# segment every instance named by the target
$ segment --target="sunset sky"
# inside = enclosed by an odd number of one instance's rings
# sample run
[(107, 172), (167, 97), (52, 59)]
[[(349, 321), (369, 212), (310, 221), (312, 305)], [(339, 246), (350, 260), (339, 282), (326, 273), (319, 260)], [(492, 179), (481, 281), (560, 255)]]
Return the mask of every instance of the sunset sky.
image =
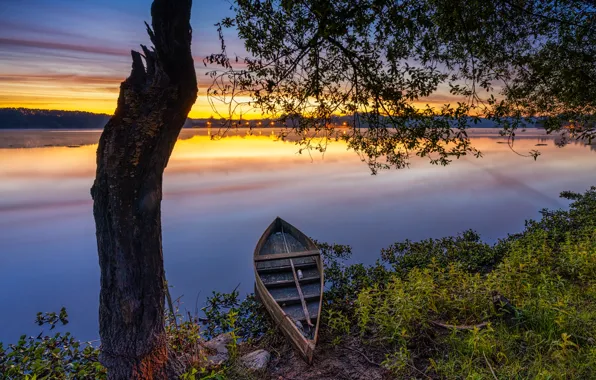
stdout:
[[(130, 49), (138, 49), (139, 44), (150, 44), (144, 29), (143, 21), (150, 21), (150, 0), (0, 0), (0, 107), (17, 107), (87, 111), (110, 114), (114, 111), (120, 83), (129, 74), (131, 62)], [(194, 118), (208, 117), (214, 113), (206, 99), (206, 90), (211, 81), (205, 75), (208, 69), (203, 66), (202, 59), (207, 55), (218, 52), (219, 44), (214, 24), (226, 16), (233, 16), (229, 2), (222, 0), (194, 0), (191, 23), (193, 30), (193, 50), (199, 83), (199, 96), (189, 116)], [(228, 52), (244, 55), (243, 45), (235, 35), (229, 34), (227, 38)], [(437, 94), (433, 100), (442, 102), (449, 95)]]

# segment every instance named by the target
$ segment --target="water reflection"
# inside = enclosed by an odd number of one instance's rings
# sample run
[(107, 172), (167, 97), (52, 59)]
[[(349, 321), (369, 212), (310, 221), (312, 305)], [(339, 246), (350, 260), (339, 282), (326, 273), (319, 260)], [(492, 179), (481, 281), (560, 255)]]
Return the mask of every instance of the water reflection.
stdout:
[[(254, 245), (265, 227), (278, 214), (316, 239), (354, 245), (356, 261), (370, 262), (377, 258), (380, 249), (399, 239), (417, 239), (454, 234), (468, 228), (476, 228), (488, 241), (522, 229), (524, 219), (537, 217), (541, 208), (566, 206), (557, 196), (561, 190), (583, 191), (591, 185), (596, 164), (594, 150), (581, 144), (571, 144), (563, 149), (555, 147), (553, 140), (537, 133), (515, 141), (515, 150), (529, 152), (539, 143), (542, 156), (536, 161), (513, 154), (493, 130), (474, 131), (473, 143), (486, 155), (483, 159), (464, 158), (447, 167), (432, 166), (421, 160), (414, 160), (410, 170), (391, 171), (372, 176), (365, 165), (341, 143), (331, 144), (324, 158), (319, 155), (298, 154), (294, 143), (274, 141), (269, 130), (258, 131), (254, 137), (242, 131), (229, 138), (212, 141), (206, 131), (184, 130), (177, 144), (165, 174), (163, 212), (163, 242), (167, 275), (175, 298), (183, 294), (187, 310), (194, 310), (198, 291), (205, 297), (212, 289), (231, 290), (240, 282), (242, 292), (252, 291), (251, 257)], [(0, 341), (15, 340), (20, 334), (38, 332), (32, 322), (36, 312), (54, 310), (66, 305), (71, 315), (71, 330), (84, 339), (95, 339), (97, 335), (97, 306), (99, 279), (91, 201), (89, 193), (95, 170), (95, 153), (99, 132), (36, 132), (1, 132), (0, 139), (3, 145), (38, 146), (26, 149), (0, 149), (0, 303), (6, 311), (0, 318)]]

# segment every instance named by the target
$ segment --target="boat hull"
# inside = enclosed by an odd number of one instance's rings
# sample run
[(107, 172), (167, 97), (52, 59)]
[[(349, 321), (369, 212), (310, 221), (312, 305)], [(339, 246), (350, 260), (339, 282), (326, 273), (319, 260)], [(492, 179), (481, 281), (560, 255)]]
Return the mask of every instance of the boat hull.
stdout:
[(307, 363), (311, 364), (318, 339), (318, 330), (322, 305), (323, 291), (324, 282), (322, 261), (317, 247), (309, 238), (293, 226), (277, 217), (264, 232), (255, 249), (254, 257), (255, 287), (256, 296), (268, 311), (275, 323)]

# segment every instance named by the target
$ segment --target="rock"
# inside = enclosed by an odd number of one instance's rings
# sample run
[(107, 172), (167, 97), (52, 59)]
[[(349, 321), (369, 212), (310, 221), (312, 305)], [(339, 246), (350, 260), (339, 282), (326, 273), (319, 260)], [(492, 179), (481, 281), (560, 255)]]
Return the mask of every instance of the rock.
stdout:
[(232, 338), (229, 333), (224, 333), (226, 334), (221, 334), (214, 338), (204, 343), (203, 347), (207, 349), (213, 353), (212, 355), (207, 354), (208, 367), (217, 366), (228, 360), (229, 356), (227, 345), (231, 344)]
[(245, 355), (240, 358), (240, 362), (241, 362), (243, 366), (251, 370), (257, 371), (264, 370), (267, 366), (269, 362), (271, 356), (269, 352), (263, 349), (258, 350), (254, 351)]

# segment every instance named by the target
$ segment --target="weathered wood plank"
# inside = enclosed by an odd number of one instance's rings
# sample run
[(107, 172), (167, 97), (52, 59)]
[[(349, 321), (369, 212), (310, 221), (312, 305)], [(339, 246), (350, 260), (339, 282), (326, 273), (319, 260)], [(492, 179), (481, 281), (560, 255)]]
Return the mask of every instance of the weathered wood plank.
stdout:
[[(276, 232), (268, 237), (262, 248), (260, 252), (262, 255), (265, 254), (286, 253), (287, 251), (285, 245), (286, 241), (290, 252), (295, 251), (297, 252), (302, 251), (310, 250), (310, 248), (300, 243), (296, 238), (291, 235), (287, 233), (280, 232)], [(285, 236), (285, 242), (283, 241)]]
[[(287, 286), (269, 289), (271, 295), (279, 304), (283, 304), (285, 302), (289, 304), (292, 303), (296, 303), (300, 301), (299, 295), (296, 288), (293, 283)], [(321, 290), (318, 283), (310, 283), (306, 284), (303, 284), (302, 287), (303, 294), (305, 299), (312, 300), (318, 300), (321, 294)]]
[(290, 263), (292, 270), (296, 286), (301, 303), (306, 323), (310, 326), (312, 327), (313, 326), (311, 321), (310, 314), (309, 314), (307, 306), (306, 301), (302, 292), (294, 264), (292, 259), (290, 259)]
[(283, 259), (288, 259), (292, 258), (292, 259), (304, 257), (309, 257), (319, 255), (321, 253), (317, 250), (309, 250), (307, 251), (297, 252), (281, 253), (269, 254), (256, 256), (254, 259), (256, 262)]
[[(280, 282), (280, 285), (284, 284), (287, 280), (293, 282), (293, 277), (290, 271), (281, 271), (280, 272), (268, 273), (261, 273), (261, 278), (266, 286), (275, 286), (275, 282)], [(313, 266), (314, 267), (303, 269), (301, 270), (303, 274), (303, 278), (301, 282), (305, 279), (313, 277), (319, 278), (319, 272), (317, 267)]]
[[(289, 316), (293, 319), (299, 321), (305, 321), (304, 313), (302, 309), (302, 305), (298, 304), (293, 304), (282, 307), (282, 310)], [(319, 302), (317, 301), (315, 302), (307, 302), (307, 307), (310, 315), (318, 315), (319, 307)]]
[[(288, 265), (277, 266), (263, 267), (258, 267), (257, 270), (260, 274), (267, 273), (274, 273), (278, 272), (291, 271), (291, 267), (288, 260)], [(317, 265), (315, 260), (307, 262), (299, 263), (294, 263), (295, 269), (303, 269), (316, 267)]]
[[(277, 303), (282, 307), (293, 304), (300, 304), (302, 300), (299, 296), (295, 296), (297, 297), (292, 297), (282, 298), (276, 299)], [(320, 297), (320, 294), (314, 294), (310, 295), (303, 295), (304, 299), (307, 303), (311, 301), (318, 301)], [(316, 319), (316, 317), (310, 317), (310, 315), (308, 316), (312, 319)]]
[[(264, 281), (265, 286), (271, 291), (276, 288), (283, 287), (294, 284), (294, 280), (280, 280), (276, 281), (272, 281), (266, 282)], [(318, 276), (312, 276), (306, 277), (306, 276), (301, 279), (299, 279), (300, 283), (303, 284), (318, 283), (320, 279), (321, 278), (317, 275)]]

